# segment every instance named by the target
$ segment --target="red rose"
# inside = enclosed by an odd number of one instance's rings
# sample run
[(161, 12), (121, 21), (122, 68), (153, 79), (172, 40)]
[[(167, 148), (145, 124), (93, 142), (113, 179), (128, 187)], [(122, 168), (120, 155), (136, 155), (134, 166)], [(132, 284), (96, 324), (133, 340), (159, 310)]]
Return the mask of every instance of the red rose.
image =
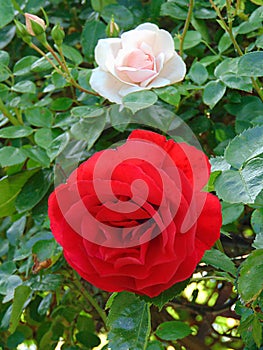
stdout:
[(201, 191), (209, 179), (210, 165), (204, 153), (184, 143), (176, 143), (172, 140), (167, 141), (163, 136), (149, 131), (135, 130), (124, 144), (116, 149), (108, 149), (95, 154), (76, 169), (70, 176), (66, 184), (59, 185), (49, 198), (49, 215), (53, 234), (64, 250), (64, 255), (69, 264), (85, 279), (99, 288), (112, 292), (125, 290), (154, 297), (174, 284), (190, 277), (205, 251), (211, 248), (219, 237), (222, 218), (219, 200), (214, 195)]

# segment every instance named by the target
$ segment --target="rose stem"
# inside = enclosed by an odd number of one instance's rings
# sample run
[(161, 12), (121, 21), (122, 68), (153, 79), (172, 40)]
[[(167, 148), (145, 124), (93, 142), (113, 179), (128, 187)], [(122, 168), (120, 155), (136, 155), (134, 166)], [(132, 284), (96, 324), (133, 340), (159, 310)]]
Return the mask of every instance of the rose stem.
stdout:
[(101, 318), (104, 324), (105, 329), (106, 331), (108, 330), (107, 323), (107, 317), (105, 313), (98, 304), (96, 300), (91, 296), (83, 286), (81, 283), (82, 282), (78, 279), (73, 279), (75, 280), (71, 282), (82, 292), (83, 295), (93, 307)]
[(181, 36), (180, 37), (180, 48), (179, 50), (181, 58), (183, 55), (183, 46), (186, 35), (188, 30), (192, 15), (194, 4), (194, 0), (190, 0), (189, 3), (189, 7), (187, 16), (183, 30), (183, 32)]

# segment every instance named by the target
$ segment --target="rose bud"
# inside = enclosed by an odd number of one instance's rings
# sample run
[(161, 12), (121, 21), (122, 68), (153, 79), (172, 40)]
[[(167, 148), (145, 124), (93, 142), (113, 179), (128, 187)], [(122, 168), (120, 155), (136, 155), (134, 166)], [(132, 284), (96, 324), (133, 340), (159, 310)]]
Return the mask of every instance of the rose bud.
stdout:
[(62, 45), (65, 35), (65, 33), (62, 27), (58, 24), (54, 26), (51, 32), (51, 35), (56, 45), (59, 47)]
[(45, 21), (39, 17), (35, 15), (27, 13), (25, 13), (26, 25), (27, 30), (30, 35), (35, 36), (41, 35), (45, 31), (46, 27)]
[(120, 29), (117, 23), (115, 23), (113, 16), (111, 20), (108, 24), (106, 28), (106, 33), (108, 37), (118, 37), (120, 32)]
[(210, 249), (219, 238), (222, 219), (220, 202), (217, 197), (203, 190), (210, 176), (210, 165), (208, 159), (203, 152), (185, 143), (177, 143), (173, 140), (168, 140), (163, 136), (153, 132), (142, 130), (134, 130), (126, 142), (115, 149), (107, 149), (94, 154), (71, 174), (66, 182), (58, 186), (50, 196), (48, 213), (52, 232), (55, 238), (63, 248), (65, 259), (82, 277), (97, 287), (110, 292), (128, 291), (154, 297), (175, 284), (190, 277), (206, 251)]

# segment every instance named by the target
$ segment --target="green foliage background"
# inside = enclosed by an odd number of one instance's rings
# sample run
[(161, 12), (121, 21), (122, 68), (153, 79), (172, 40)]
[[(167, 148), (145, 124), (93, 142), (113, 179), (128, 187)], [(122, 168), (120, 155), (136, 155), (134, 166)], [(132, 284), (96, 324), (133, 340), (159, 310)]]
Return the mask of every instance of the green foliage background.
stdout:
[[(38, 349), (55, 349), (59, 341), (63, 350), (90, 349), (102, 345), (101, 340), (106, 335), (110, 343), (102, 349), (129, 350), (194, 349), (263, 349), (263, 98), (262, 82), (263, 70), (263, 0), (166, 1), (96, 0), (89, 1), (67, 0), (1, 0), (0, 5), (0, 166), (0, 349), (20, 349), (19, 344), (35, 344)], [(53, 168), (56, 160), (73, 139), (87, 142), (86, 151), (81, 154), (81, 160), (125, 137), (136, 127), (136, 120), (150, 118), (152, 128), (163, 132), (167, 131), (176, 114), (187, 123), (196, 135), (212, 163), (212, 173), (207, 189), (217, 194), (222, 201), (223, 219), (221, 242), (216, 249), (207, 252), (192, 279), (176, 286), (154, 299), (140, 298), (130, 293), (108, 294), (83, 281), (65, 264), (61, 249), (54, 240), (50, 231), (47, 213), (47, 198), (53, 187)], [(90, 95), (89, 77), (94, 66), (94, 49), (99, 38), (106, 37), (106, 27), (113, 15), (122, 32), (145, 22), (154, 22), (174, 35), (175, 46), (181, 53), (187, 65), (187, 76), (183, 83), (126, 97), (124, 101), (125, 108), (121, 113), (115, 105), (109, 105), (101, 97)], [(61, 49), (69, 69), (69, 74), (60, 75), (49, 62), (25, 42), (27, 38), (17, 36), (14, 19), (24, 23), (23, 11), (43, 16), (42, 6), (50, 21), (47, 31), (47, 40), (54, 49), (50, 30), (59, 22), (66, 35)], [(29, 38), (55, 63), (54, 59), (36, 39)]]

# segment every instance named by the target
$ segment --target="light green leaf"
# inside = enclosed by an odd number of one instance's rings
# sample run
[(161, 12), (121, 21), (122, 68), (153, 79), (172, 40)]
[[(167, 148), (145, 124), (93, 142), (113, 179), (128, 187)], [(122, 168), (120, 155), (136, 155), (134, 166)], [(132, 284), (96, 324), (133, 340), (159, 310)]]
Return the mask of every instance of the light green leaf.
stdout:
[(65, 132), (54, 139), (50, 144), (47, 149), (47, 154), (49, 157), (52, 162), (63, 150), (64, 150), (68, 143), (70, 139), (70, 136), (68, 132)]
[(215, 181), (215, 189), (219, 197), (225, 201), (231, 203), (254, 203), (257, 196), (261, 191), (263, 187), (262, 179), (263, 173), (263, 158), (255, 158), (250, 160), (243, 169), (239, 171), (231, 170), (224, 171)]
[(216, 268), (229, 273), (233, 275), (235, 277), (237, 273), (237, 271), (235, 265), (231, 259), (226, 255), (220, 251), (215, 249), (211, 249), (211, 250), (205, 252), (204, 256), (202, 259), (203, 262)]
[(262, 233), (258, 233), (255, 238), (253, 242), (252, 246), (257, 249), (263, 249), (263, 231)]
[(124, 106), (129, 109), (134, 113), (135, 113), (140, 110), (151, 106), (155, 103), (157, 102), (157, 96), (154, 92), (145, 90), (143, 91), (142, 91), (131, 93), (125, 96), (122, 101)]
[(226, 86), (220, 81), (218, 80), (216, 81), (212, 81), (208, 83), (205, 87), (203, 94), (203, 102), (208, 105), (211, 109), (219, 102), (224, 95), (226, 90)]
[(25, 115), (28, 122), (32, 125), (40, 127), (51, 127), (52, 123), (53, 115), (51, 111), (47, 108), (43, 107), (32, 107), (34, 108), (29, 108), (25, 110)]
[(246, 130), (242, 134), (238, 135), (230, 142), (225, 151), (225, 158), (227, 162), (237, 169), (239, 169), (244, 163), (253, 158), (263, 153), (263, 126), (257, 127)]
[(13, 70), (15, 76), (22, 76), (30, 73), (32, 64), (38, 60), (38, 57), (34, 56), (27, 56), (25, 57), (24, 57), (15, 63)]
[(53, 101), (50, 108), (54, 111), (63, 111), (68, 109), (72, 106), (73, 102), (74, 101), (70, 98), (66, 97), (61, 97), (54, 100)]
[(164, 340), (172, 341), (173, 340), (183, 339), (184, 338), (192, 333), (192, 331), (188, 324), (185, 323), (180, 321), (171, 321), (167, 322), (164, 322), (159, 325), (156, 331), (156, 335), (160, 338)]
[(126, 129), (130, 122), (132, 117), (132, 113), (130, 109), (124, 108), (121, 109), (119, 105), (115, 104), (111, 106), (109, 110), (109, 114), (111, 123), (114, 128), (119, 131), (122, 132)]
[(31, 288), (27, 286), (23, 285), (19, 286), (15, 289), (13, 306), (12, 309), (10, 320), (10, 325), (9, 329), (10, 333), (14, 333), (19, 323), (20, 319), (21, 316), (26, 303), (28, 302), (31, 292)]
[(263, 76), (263, 51), (257, 51), (255, 52), (247, 53), (240, 58), (238, 65), (238, 74), (240, 75), (252, 77), (259, 77)]
[(26, 159), (26, 157), (22, 151), (21, 149), (11, 146), (7, 146), (0, 149), (0, 163), (2, 167), (10, 166), (23, 163)]
[(44, 197), (48, 190), (51, 184), (52, 176), (52, 172), (48, 171), (41, 170), (35, 174), (26, 182), (21, 191), (17, 197), (15, 203), (16, 208), (18, 212), (23, 212), (31, 209)]
[(21, 173), (14, 175), (10, 176), (6, 176), (1, 179), (0, 180), (0, 217), (4, 217), (7, 216), (12, 215), (15, 210), (15, 206), (14, 203), (16, 198), (24, 184), (36, 171), (37, 170), (31, 170), (29, 171), (25, 171)]
[(108, 336), (109, 342), (108, 346), (113, 350), (125, 350), (129, 349), (136, 350), (145, 350), (150, 331), (150, 317), (149, 306), (145, 301), (141, 300), (133, 294), (125, 292), (121, 292), (115, 297), (111, 306), (108, 318), (108, 324), (110, 328), (110, 331)]
[(14, 16), (14, 9), (11, 0), (6, 0), (4, 1), (0, 1), (0, 28), (2, 28), (4, 27), (13, 20)]
[[(263, 290), (263, 283), (262, 279), (263, 273), (263, 249), (257, 249), (252, 252), (245, 261), (241, 264), (240, 275), (238, 281), (238, 291), (241, 297), (245, 303), (250, 303), (256, 300), (257, 298)], [(249, 283), (247, 282), (249, 277)]]
[(28, 93), (35, 94), (36, 92), (36, 85), (31, 81), (27, 80), (16, 83), (12, 88), (12, 90), (19, 93)]
[[(186, 34), (183, 45), (183, 48), (186, 50), (192, 48), (196, 46), (202, 41), (202, 37), (200, 33), (196, 31), (190, 30), (186, 33)], [(180, 49), (180, 42), (179, 37), (176, 36), (174, 39), (175, 49), (178, 50)]]
[(181, 96), (177, 88), (173, 86), (169, 86), (165, 87), (157, 89), (154, 90), (160, 99), (166, 102), (171, 105), (176, 106), (178, 106), (180, 102), (181, 98)]
[(62, 51), (64, 56), (73, 62), (77, 65), (81, 64), (83, 62), (83, 58), (79, 51), (73, 47), (70, 46), (63, 43), (62, 46)]
[(258, 209), (254, 210), (251, 216), (251, 225), (253, 229), (256, 234), (263, 233), (263, 209)]
[(223, 225), (226, 225), (233, 222), (238, 219), (243, 212), (244, 210), (244, 206), (241, 204), (235, 204), (224, 202), (221, 203), (222, 207)]
[(3, 138), (11, 138), (11, 139), (15, 138), (19, 138), (28, 136), (32, 134), (33, 133), (33, 129), (27, 126), (8, 126), (10, 127), (2, 128), (0, 131), (0, 137)]
[(208, 78), (208, 74), (207, 70), (204, 65), (199, 62), (195, 62), (191, 67), (189, 74), (190, 77), (193, 82), (199, 85), (202, 85)]

